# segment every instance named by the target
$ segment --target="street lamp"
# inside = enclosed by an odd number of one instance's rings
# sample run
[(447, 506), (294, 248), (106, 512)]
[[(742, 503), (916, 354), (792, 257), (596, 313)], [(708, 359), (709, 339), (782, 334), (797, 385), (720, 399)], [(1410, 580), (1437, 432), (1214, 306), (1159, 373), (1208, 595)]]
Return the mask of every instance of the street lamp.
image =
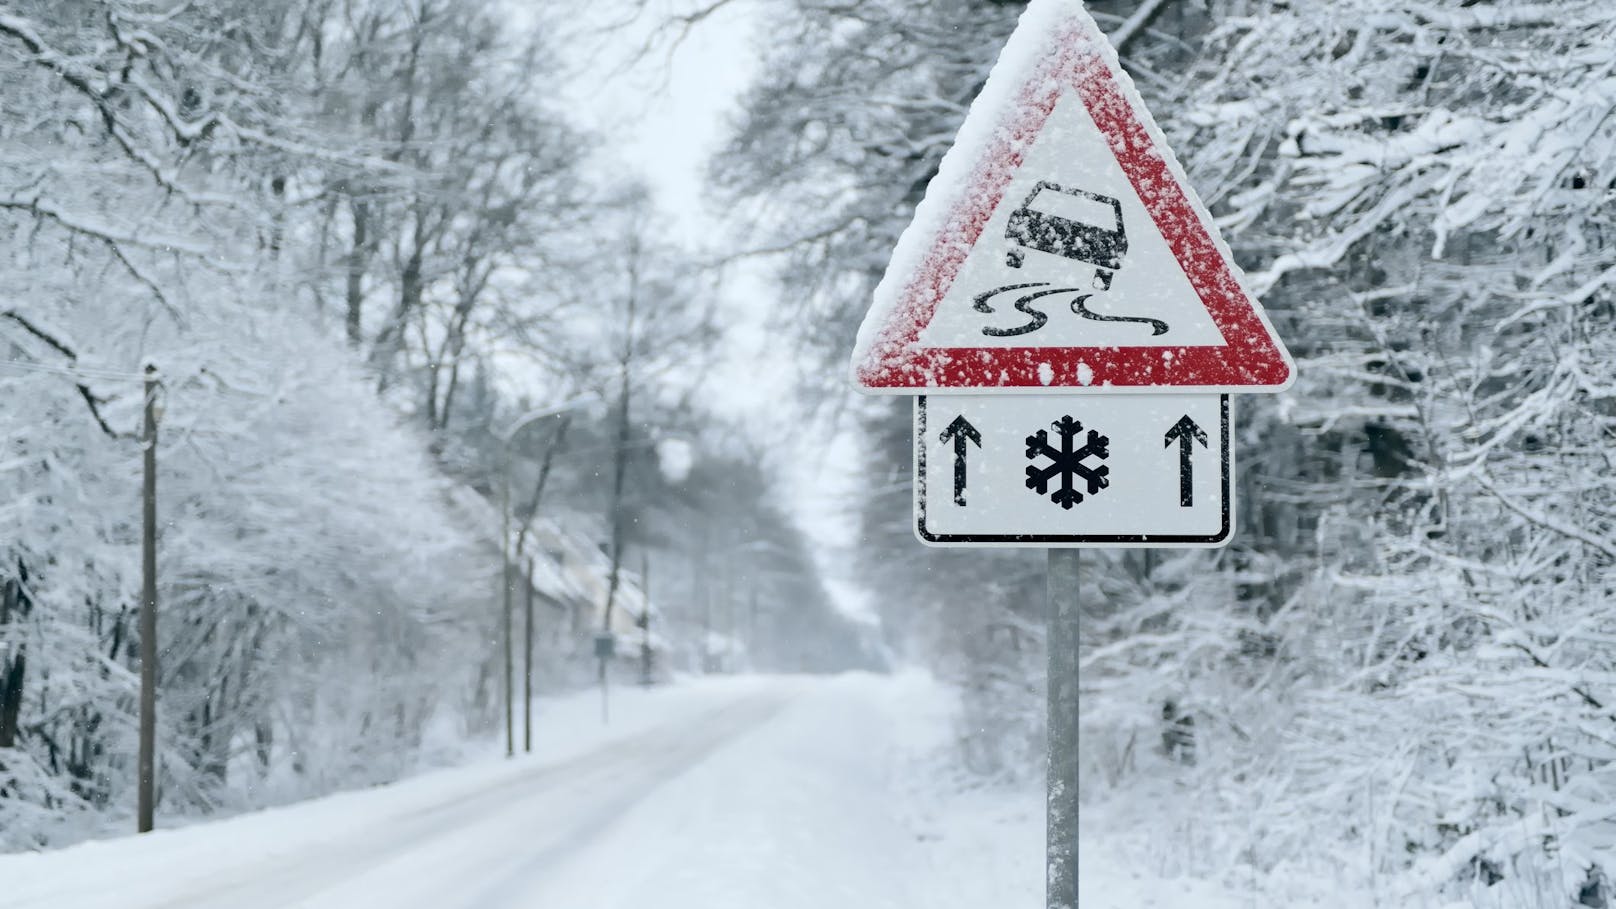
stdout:
[[(541, 419), (565, 413), (595, 400), (593, 396), (580, 396), (557, 405), (531, 410), (516, 417), (503, 432), (494, 433), (500, 445), (501, 475), (501, 529), (503, 645), (504, 653), (504, 693), (507, 757), (514, 757), (514, 683), (511, 531), (511, 444), (517, 433)], [(526, 606), (526, 650), (524, 662), (524, 734), (526, 750), (531, 750), (532, 646), (532, 597), (530, 592), (524, 599)]]

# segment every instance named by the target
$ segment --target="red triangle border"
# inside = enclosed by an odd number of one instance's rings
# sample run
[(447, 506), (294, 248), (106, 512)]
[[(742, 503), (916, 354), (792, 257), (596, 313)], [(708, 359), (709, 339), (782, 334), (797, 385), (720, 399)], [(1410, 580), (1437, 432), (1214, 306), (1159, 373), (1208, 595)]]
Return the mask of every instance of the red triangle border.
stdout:
[[(893, 311), (913, 315), (887, 324), (855, 373), (859, 384), (870, 390), (1005, 388), (1044, 389), (1250, 388), (1277, 389), (1289, 383), (1293, 369), (1206, 229), (1193, 204), (1095, 44), (1106, 40), (1074, 23), (1058, 36), (1057, 50), (1035, 69), (985, 155), (976, 164), (968, 184), (988, 191), (972, 194), (975, 204), (952, 211)], [(922, 348), (917, 340), (948, 291), (1022, 163), (1023, 154), (1042, 129), (1065, 86), (1076, 90), (1224, 339), (1225, 346), (1070, 347), (1062, 348)]]

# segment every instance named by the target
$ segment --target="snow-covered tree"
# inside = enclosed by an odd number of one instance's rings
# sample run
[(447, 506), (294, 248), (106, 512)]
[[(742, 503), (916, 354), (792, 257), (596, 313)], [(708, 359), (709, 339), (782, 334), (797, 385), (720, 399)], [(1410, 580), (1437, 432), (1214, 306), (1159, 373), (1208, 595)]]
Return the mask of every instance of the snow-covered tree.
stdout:
[[(490, 602), (488, 560), (470, 526), (477, 504), (456, 500), (413, 436), (369, 391), (345, 352), (298, 309), (282, 256), (298, 234), (287, 222), (285, 174), (328, 160), (369, 167), (362, 153), (313, 143), (308, 114), (286, 90), (283, 44), (308, 11), (295, 4), (216, 4), (171, 10), (132, 2), (13, 3), (0, 13), (0, 69), (8, 87), (0, 133), (0, 269), (10, 290), (0, 322), (6, 434), (0, 497), (10, 531), (2, 542), (0, 633), (0, 842), (15, 847), (88, 832), (100, 813), (124, 814), (132, 801), (139, 475), (138, 426), (144, 364), (156, 365), (164, 386), (161, 440), (160, 751), (162, 810), (178, 813), (295, 795), (403, 770), (434, 713), (467, 718), (453, 693), (470, 687), (420, 684), (468, 671), (485, 638), (477, 606)], [(382, 684), (329, 684), (345, 675)]]

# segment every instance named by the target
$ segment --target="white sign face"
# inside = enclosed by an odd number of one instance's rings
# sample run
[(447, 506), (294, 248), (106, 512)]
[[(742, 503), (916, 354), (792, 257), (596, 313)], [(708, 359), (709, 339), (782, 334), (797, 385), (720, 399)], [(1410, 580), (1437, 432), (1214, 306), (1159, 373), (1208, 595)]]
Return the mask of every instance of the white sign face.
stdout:
[(922, 542), (933, 546), (1017, 546), (1214, 547), (1226, 544), (1232, 531), (1232, 462), (1230, 396), (1205, 394), (999, 396), (936, 394), (915, 398), (916, 532)]

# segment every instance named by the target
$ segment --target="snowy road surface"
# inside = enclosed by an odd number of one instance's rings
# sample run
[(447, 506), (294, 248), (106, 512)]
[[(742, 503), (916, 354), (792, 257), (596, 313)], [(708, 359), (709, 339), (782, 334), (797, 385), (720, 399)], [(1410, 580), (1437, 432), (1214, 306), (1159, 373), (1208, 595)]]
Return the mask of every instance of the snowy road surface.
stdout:
[[(154, 835), (93, 843), (53, 853), (0, 857), (0, 903), (9, 909), (343, 909), (370, 907), (453, 909), (770, 906), (907, 907), (903, 877), (885, 863), (869, 860), (911, 839), (881, 796), (886, 787), (885, 704), (866, 697), (873, 679), (825, 682), (781, 680), (708, 687), (702, 704), (681, 704), (637, 730), (564, 759), (499, 762), (424, 777), (398, 785)], [(857, 857), (859, 868), (839, 860), (826, 867), (825, 854)]]
[[(7, 909), (639, 909), (869, 909), (1041, 907), (1041, 805), (1037, 799), (955, 800), (926, 781), (922, 754), (946, 736), (947, 696), (924, 676), (852, 676), (833, 679), (739, 679), (656, 692), (622, 692), (614, 725), (603, 729), (580, 698), (570, 715), (540, 712), (548, 738), (537, 755), (512, 761), (488, 760), (383, 787), (155, 834), (97, 842), (49, 853), (0, 856), (0, 905)], [(1097, 864), (1084, 868), (1084, 909), (1138, 909), (1143, 906), (1217, 909), (1238, 904), (1209, 898), (1186, 904), (1184, 888)]]

